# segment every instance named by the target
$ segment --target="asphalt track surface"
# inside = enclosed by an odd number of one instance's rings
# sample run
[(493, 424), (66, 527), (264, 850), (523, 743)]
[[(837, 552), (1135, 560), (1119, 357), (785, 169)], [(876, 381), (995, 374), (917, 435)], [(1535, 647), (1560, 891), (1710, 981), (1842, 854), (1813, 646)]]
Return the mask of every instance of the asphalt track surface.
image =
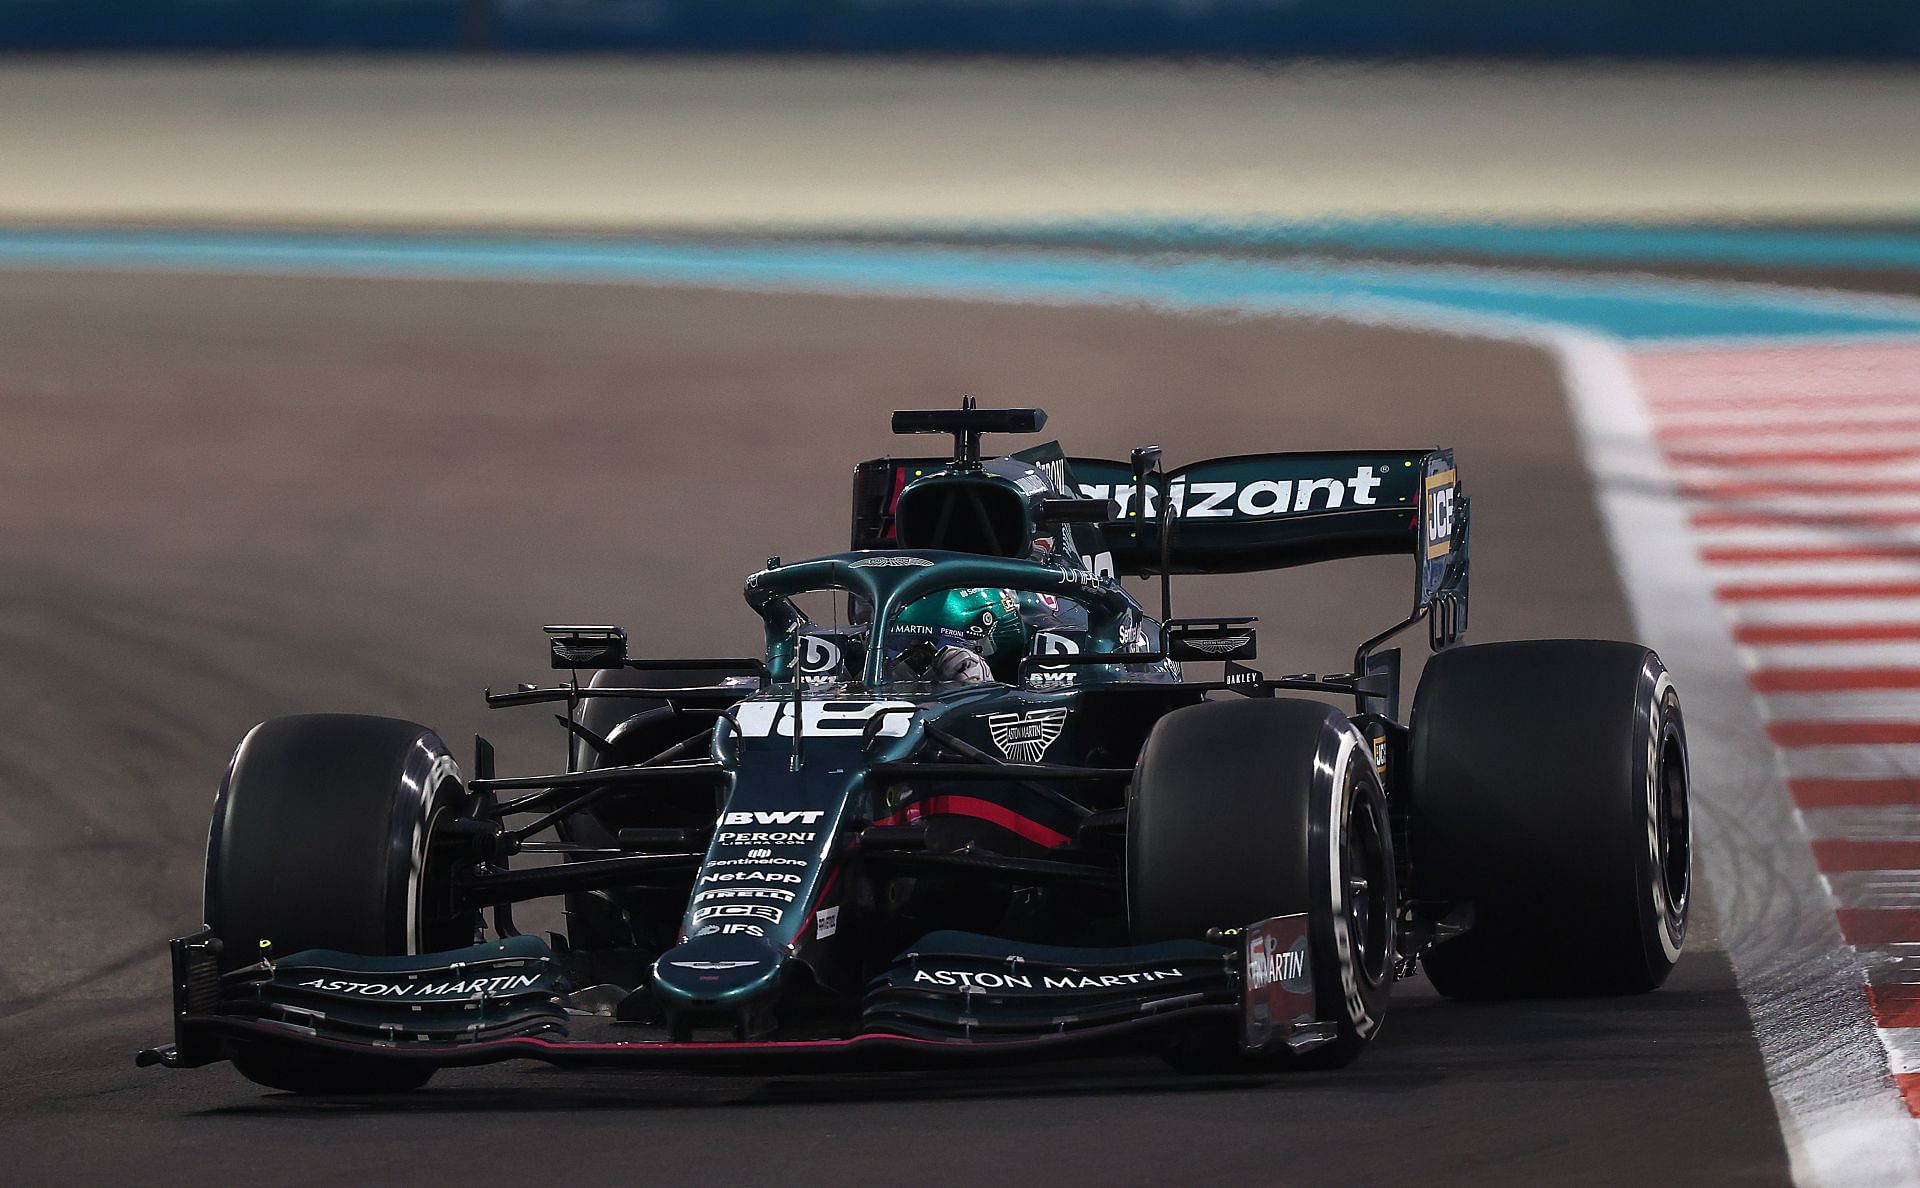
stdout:
[[(557, 756), (557, 731), (533, 711), (486, 716), (478, 688), (540, 675), (542, 621), (621, 621), (652, 655), (749, 647), (755, 635), (737, 586), (770, 553), (796, 557), (843, 547), (850, 462), (892, 449), (885, 412), (957, 398), (1045, 405), (1071, 449), (1112, 455), (1154, 439), (1175, 459), (1250, 449), (1453, 443), (1476, 506), (1474, 638), (1631, 634), (1567, 413), (1550, 361), (1530, 348), (1302, 320), (1179, 317), (1132, 311), (562, 285), (7, 272), (0, 280), (0, 780), (0, 944), (0, 1177), (12, 1182), (197, 1181), (253, 1174), (288, 1183), (644, 1177), (662, 1182), (991, 1181), (1138, 1183), (1638, 1182), (1651, 1167), (1680, 1182), (1785, 1181), (1788, 1164), (1748, 1019), (1706, 903), (1668, 988), (1645, 998), (1490, 1006), (1445, 1004), (1420, 980), (1398, 986), (1387, 1033), (1355, 1068), (1294, 1078), (1191, 1079), (1127, 1058), (995, 1071), (779, 1079), (553, 1072), (531, 1064), (452, 1072), (403, 1100), (303, 1099), (261, 1091), (224, 1067), (180, 1074), (133, 1068), (132, 1052), (167, 1035), (163, 939), (195, 926), (207, 815), (220, 766), (248, 725), (273, 714), (326, 708), (412, 717), (437, 727), (461, 751), (476, 728), (500, 742), (503, 770), (539, 770)], [(1263, 614), (1263, 653), (1298, 669), (1339, 668), (1354, 641), (1403, 610), (1407, 564), (1379, 559), (1303, 573), (1194, 582), (1184, 611)]]

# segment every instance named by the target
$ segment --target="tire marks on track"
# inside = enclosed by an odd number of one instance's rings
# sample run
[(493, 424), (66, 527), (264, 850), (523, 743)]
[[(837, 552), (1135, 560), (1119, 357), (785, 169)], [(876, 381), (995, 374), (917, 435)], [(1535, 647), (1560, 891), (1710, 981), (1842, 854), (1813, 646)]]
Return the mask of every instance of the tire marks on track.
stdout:
[(1897, 691), (1920, 689), (1920, 657), (1900, 646), (1920, 639), (1920, 552), (1885, 531), (1920, 523), (1920, 484), (1911, 475), (1912, 447), (1827, 449), (1821, 443), (1841, 437), (1863, 440), (1901, 438), (1920, 417), (1920, 343), (1864, 346), (1642, 349), (1634, 355), (1634, 370), (1668, 466), (1672, 468), (1717, 599), (1732, 623), (1771, 741), (1782, 750), (1792, 793), (1846, 942), (1856, 949), (1867, 975), (1866, 998), (1888, 1053), (1890, 1071), (1915, 1116), (1920, 1116), (1920, 976), (1908, 950), (1920, 946), (1920, 706)]

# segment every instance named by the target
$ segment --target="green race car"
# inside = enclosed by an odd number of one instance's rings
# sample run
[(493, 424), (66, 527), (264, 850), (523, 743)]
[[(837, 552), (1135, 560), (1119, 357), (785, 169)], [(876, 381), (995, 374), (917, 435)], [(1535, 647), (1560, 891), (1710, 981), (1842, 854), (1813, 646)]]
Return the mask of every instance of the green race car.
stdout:
[[(1643, 992), (1662, 984), (1686, 935), (1690, 869), (1686, 741), (1674, 682), (1649, 649), (1581, 639), (1461, 646), (1467, 622), (1470, 511), (1449, 450), (1252, 454), (1162, 470), (1155, 446), (1122, 461), (1068, 457), (1055, 443), (985, 458), (981, 435), (1039, 431), (1041, 411), (966, 407), (894, 414), (896, 432), (952, 434), (950, 456), (873, 459), (856, 468), (851, 550), (753, 572), (743, 592), (765, 635), (762, 653), (742, 658), (634, 659), (617, 627), (549, 627), (551, 660), (570, 680), (488, 696), (489, 705), (564, 709), (565, 770), (503, 778), (479, 739), (469, 779), (433, 730), (398, 720), (328, 714), (268, 720), (242, 740), (219, 787), (208, 852), (204, 929), (173, 942), (175, 1040), (140, 1059), (179, 1068), (228, 1059), (258, 1083), (298, 1091), (372, 1091), (418, 1087), (438, 1068), (525, 1056), (563, 1064), (860, 1067), (1144, 1047), (1188, 1068), (1321, 1067), (1352, 1061), (1381, 1030), (1393, 982), (1421, 966), (1443, 994), (1460, 997)], [(1253, 571), (1376, 553), (1408, 555), (1415, 584), (1408, 617), (1358, 646), (1350, 672), (1270, 678), (1257, 669), (1255, 619), (1173, 617), (1172, 575)], [(1394, 634), (1416, 627), (1434, 650), (1405, 715)], [(564, 903), (565, 930), (538, 939), (515, 928), (513, 905), (551, 897)], [(1122, 586), (1126, 576), (1159, 579), (1158, 614)]]

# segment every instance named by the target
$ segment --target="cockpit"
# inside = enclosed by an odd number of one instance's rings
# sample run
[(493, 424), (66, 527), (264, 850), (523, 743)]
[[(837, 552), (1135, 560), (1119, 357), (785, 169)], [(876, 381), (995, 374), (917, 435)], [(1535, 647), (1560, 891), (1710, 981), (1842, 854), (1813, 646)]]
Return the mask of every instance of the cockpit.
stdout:
[(1114, 582), (1027, 561), (924, 550), (839, 555), (765, 570), (749, 579), (748, 600), (765, 622), (769, 675), (774, 683), (859, 684), (872, 689), (904, 684), (969, 683), (990, 680), (1033, 687), (1057, 687), (1074, 682), (1060, 667), (1089, 671), (1082, 662), (1047, 662), (1046, 658), (1087, 654), (1136, 654), (1157, 647), (1158, 628)]

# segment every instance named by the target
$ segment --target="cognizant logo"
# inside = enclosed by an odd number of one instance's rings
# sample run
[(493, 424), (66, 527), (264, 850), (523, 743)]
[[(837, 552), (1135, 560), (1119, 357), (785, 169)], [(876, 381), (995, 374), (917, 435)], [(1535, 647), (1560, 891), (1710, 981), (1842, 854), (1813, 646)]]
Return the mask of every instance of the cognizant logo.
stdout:
[[(1274, 516), (1302, 512), (1378, 505), (1377, 489), (1382, 481), (1372, 465), (1357, 465), (1352, 477), (1260, 480), (1246, 482), (1173, 480), (1168, 491), (1177, 516), (1190, 519)], [(1131, 484), (1079, 484), (1083, 497), (1115, 500), (1122, 518), (1132, 514), (1136, 488)], [(1158, 491), (1148, 487), (1145, 518), (1153, 518), (1157, 512)]]

